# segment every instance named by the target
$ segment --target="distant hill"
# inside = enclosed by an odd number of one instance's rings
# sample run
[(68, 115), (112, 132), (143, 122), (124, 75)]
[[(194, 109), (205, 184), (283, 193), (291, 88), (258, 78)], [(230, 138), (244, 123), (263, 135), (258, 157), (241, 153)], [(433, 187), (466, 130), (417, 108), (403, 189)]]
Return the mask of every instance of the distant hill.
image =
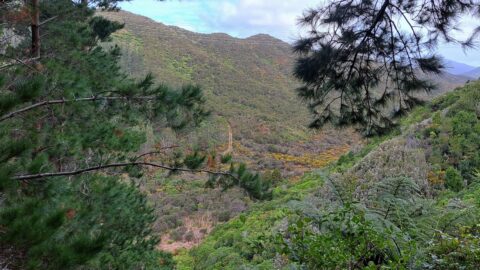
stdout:
[(461, 79), (461, 77), (469, 79), (476, 79), (480, 78), (480, 67), (476, 67), (457, 62), (450, 60), (446, 59), (445, 62), (446, 67), (445, 70), (446, 72), (454, 75), (458, 75)]
[[(125, 23), (125, 28), (114, 34), (114, 42), (120, 45), (123, 50), (122, 64), (129, 75), (140, 76), (150, 71), (162, 82), (177, 85), (188, 83), (200, 84), (205, 89), (209, 104), (216, 116), (229, 122), (233, 128), (234, 137), (254, 139), (258, 142), (269, 142), (290, 141), (304, 138), (308, 132), (305, 128), (310, 118), (305, 105), (298, 100), (294, 90), (299, 84), (291, 75), (292, 67), (295, 60), (290, 44), (266, 34), (260, 34), (244, 39), (235, 38), (223, 33), (207, 34), (194, 33), (174, 26), (167, 26), (145, 17), (122, 11), (100, 13), (107, 18)], [(446, 74), (440, 77), (431, 78), (439, 85), (439, 90), (434, 95), (442, 93), (463, 84), (467, 78)]]
[(456, 75), (463, 75), (468, 72), (471, 71), (477, 67), (472, 66), (462, 63), (447, 59), (444, 60), (445, 67), (445, 71), (451, 74)]
[(480, 67), (479, 67), (462, 74), (462, 75), (473, 79), (480, 79)]

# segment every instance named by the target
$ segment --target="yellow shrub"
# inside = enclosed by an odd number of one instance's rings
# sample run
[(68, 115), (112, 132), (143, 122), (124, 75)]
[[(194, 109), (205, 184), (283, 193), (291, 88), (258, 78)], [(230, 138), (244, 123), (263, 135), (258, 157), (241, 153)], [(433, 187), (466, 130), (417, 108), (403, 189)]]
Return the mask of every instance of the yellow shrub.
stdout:
[(270, 154), (271, 157), (277, 160), (289, 163), (293, 163), (306, 166), (313, 168), (321, 168), (326, 166), (338, 160), (340, 156), (348, 152), (351, 148), (347, 145), (340, 146), (331, 148), (324, 152), (319, 154), (309, 154), (301, 156), (296, 156), (287, 154), (277, 153)]

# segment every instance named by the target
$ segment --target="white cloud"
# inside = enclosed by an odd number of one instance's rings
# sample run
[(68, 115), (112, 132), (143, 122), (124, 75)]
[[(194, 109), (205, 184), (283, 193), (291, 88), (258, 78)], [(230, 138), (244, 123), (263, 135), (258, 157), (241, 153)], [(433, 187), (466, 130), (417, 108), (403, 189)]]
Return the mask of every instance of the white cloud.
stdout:
[[(302, 31), (297, 24), (297, 19), (306, 9), (318, 6), (326, 0), (188, 0), (159, 2), (155, 0), (141, 0), (122, 5), (126, 9), (152, 18), (158, 21), (171, 25), (175, 25), (192, 31), (206, 33), (221, 32), (243, 38), (261, 33), (269, 34), (288, 42), (294, 41)], [(439, 52), (447, 58), (478, 66), (480, 66), (480, 50), (470, 50), (465, 53), (460, 46), (453, 44), (439, 45)], [(455, 33), (455, 38), (464, 39), (472, 32), (474, 28), (480, 25), (480, 20), (469, 17), (462, 17), (459, 21), (458, 27), (461, 31)]]
[(225, 1), (221, 3), (212, 4), (212, 8), (217, 10), (214, 15), (210, 14), (204, 17), (216, 28), (225, 31), (237, 33), (240, 37), (245, 37), (259, 33), (266, 33), (283, 39), (289, 41), (296, 37), (299, 30), (296, 23), (298, 18), (307, 8), (312, 7), (318, 4), (319, 0), (298, 0), (294, 1), (290, 0), (265, 1), (251, 0), (239, 0), (235, 2)]

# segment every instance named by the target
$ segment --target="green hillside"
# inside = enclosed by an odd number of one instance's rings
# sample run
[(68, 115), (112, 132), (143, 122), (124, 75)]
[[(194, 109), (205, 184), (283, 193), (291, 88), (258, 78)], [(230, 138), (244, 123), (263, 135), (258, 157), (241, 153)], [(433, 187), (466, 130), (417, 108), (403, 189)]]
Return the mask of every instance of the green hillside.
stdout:
[[(319, 180), (316, 170), (321, 170), (321, 176), (325, 174), (324, 166), (330, 166), (341, 156), (351, 150), (356, 153), (364, 142), (352, 129), (345, 130), (325, 129), (319, 132), (312, 132), (305, 128), (309, 121), (309, 115), (304, 105), (297, 99), (295, 90), (297, 83), (291, 75), (291, 70), (294, 60), (289, 44), (267, 35), (259, 35), (240, 40), (224, 34), (207, 35), (195, 33), (176, 27), (166, 26), (147, 18), (126, 12), (101, 13), (105, 17), (125, 23), (125, 28), (114, 34), (113, 43), (123, 48), (121, 62), (123, 69), (132, 76), (140, 76), (151, 70), (159, 81), (178, 86), (187, 83), (200, 84), (206, 91), (207, 103), (214, 115), (197, 130), (187, 136), (186, 141), (200, 147), (214, 149), (218, 152), (228, 149), (229, 131), (233, 137), (232, 149), (235, 160), (246, 162), (249, 167), (265, 172), (268, 179), (275, 174), (275, 200), (258, 206), (236, 189), (222, 193), (218, 190), (205, 191), (202, 182), (191, 184), (187, 179), (165, 179), (155, 176), (148, 181), (146, 189), (155, 206), (158, 218), (155, 228), (162, 236), (161, 249), (175, 252), (184, 248), (190, 249), (203, 242), (187, 256), (180, 256), (181, 265), (187, 265), (186, 269), (205, 263), (203, 269), (209, 269), (207, 265), (218, 265), (218, 269), (225, 267), (227, 262), (234, 270), (239, 265), (271, 265), (277, 244), (263, 247), (264, 238), (274, 235), (269, 230), (291, 214), (290, 201), (303, 200), (323, 182)], [(439, 87), (438, 91), (422, 96), (426, 99), (442, 94), (464, 83), (464, 78), (448, 74), (432, 77)], [(177, 143), (177, 135), (158, 134), (154, 128), (151, 136), (157, 137), (171, 145)], [(264, 249), (270, 254), (265, 256), (253, 255)], [(204, 238), (213, 230), (213, 234), (203, 243)], [(413, 165), (404, 170), (417, 171)], [(203, 259), (215, 256), (215, 261)], [(358, 155), (364, 155), (368, 151), (362, 150)], [(246, 219), (245, 223), (238, 223), (240, 219)], [(232, 222), (220, 225), (233, 218)], [(289, 179), (280, 182), (283, 177)]]
[[(174, 85), (189, 83), (200, 84), (205, 90), (208, 104), (215, 116), (219, 116), (222, 120), (215, 118), (211, 120), (221, 127), (220, 133), (226, 134), (226, 121), (231, 122), (234, 138), (250, 140), (262, 144), (271, 143), (278, 144), (307, 138), (310, 133), (306, 130), (310, 117), (305, 106), (296, 96), (295, 89), (299, 84), (291, 74), (295, 57), (289, 44), (265, 34), (256, 35), (245, 39), (238, 39), (225, 34), (198, 34), (177, 27), (167, 26), (145, 17), (122, 11), (120, 12), (105, 12), (100, 14), (110, 19), (125, 23), (125, 28), (114, 34), (114, 43), (121, 47), (123, 55), (121, 62), (127, 74), (137, 77), (151, 71), (159, 81)], [(447, 74), (431, 78), (438, 84), (439, 89), (425, 98), (440, 94), (464, 83), (465, 78)], [(338, 145), (346, 143), (339, 140)], [(225, 141), (225, 136), (219, 139)]]
[[(159, 82), (177, 85), (191, 83), (200, 85), (205, 91), (207, 105), (212, 113), (211, 117), (186, 137), (164, 131), (160, 134), (154, 126), (150, 137), (157, 137), (166, 144), (186, 145), (220, 153), (231, 150), (235, 159), (246, 163), (253, 168), (262, 171), (279, 169), (283, 176), (300, 176), (303, 172), (322, 167), (340, 156), (351, 148), (361, 144), (361, 137), (351, 129), (338, 129), (326, 128), (320, 131), (313, 131), (306, 128), (310, 121), (310, 116), (305, 106), (296, 95), (295, 88), (299, 85), (292, 75), (292, 69), (295, 59), (289, 44), (268, 35), (260, 34), (244, 39), (235, 38), (225, 34), (204, 34), (194, 33), (177, 27), (164, 25), (148, 18), (127, 12), (101, 12), (102, 16), (125, 24), (125, 28), (113, 34), (113, 44), (119, 45), (122, 50), (121, 66), (130, 76), (139, 77), (151, 71)], [(448, 74), (431, 77), (438, 85), (438, 90), (428, 94), (421, 94), (422, 98), (428, 99), (448, 91), (464, 83), (466, 78)]]
[(342, 156), (335, 165), (305, 175), (300, 182), (289, 183), (275, 188), (273, 201), (258, 204), (246, 213), (215, 229), (200, 246), (190, 251), (185, 251), (176, 257), (180, 269), (237, 269), (241, 266), (245, 269), (299, 269), (300, 265), (308, 269), (347, 269), (354, 264), (359, 268), (377, 269), (381, 265), (390, 269), (477, 269), (480, 264), (480, 232), (478, 225), (480, 218), (480, 82), (474, 82), (436, 99), (425, 106), (417, 109), (402, 121), (402, 130), (386, 137), (371, 139), (363, 149)]
[(146, 18), (126, 12), (102, 13), (107, 18), (125, 22), (125, 28), (114, 34), (114, 42), (121, 46), (123, 54), (122, 64), (130, 75), (139, 76), (147, 71), (152, 72), (159, 81), (175, 85), (193, 83), (201, 85), (205, 90), (208, 102), (215, 114), (229, 120), (234, 128), (234, 136), (252, 139), (264, 135), (268, 138), (272, 134), (279, 134), (282, 139), (297, 139), (305, 136), (305, 127), (308, 121), (307, 111), (297, 99), (293, 90), (297, 85), (290, 75), (293, 58), (287, 43), (267, 35), (259, 35), (244, 39), (237, 39), (225, 34), (204, 35), (191, 32), (175, 27), (169, 27)]

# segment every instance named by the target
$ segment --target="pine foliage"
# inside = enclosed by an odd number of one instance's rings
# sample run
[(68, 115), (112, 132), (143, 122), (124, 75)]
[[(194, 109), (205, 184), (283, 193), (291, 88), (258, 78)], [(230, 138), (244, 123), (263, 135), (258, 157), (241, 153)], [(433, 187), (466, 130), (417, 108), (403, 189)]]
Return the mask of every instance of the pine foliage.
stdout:
[[(144, 196), (138, 189), (134, 179), (142, 176), (141, 165), (106, 167), (103, 171), (91, 170), (89, 174), (73, 174), (69, 177), (61, 174), (111, 164), (131, 164), (139, 161), (137, 157), (140, 147), (146, 142), (145, 127), (153, 121), (161, 127), (179, 130), (195, 126), (208, 116), (202, 91), (199, 86), (186, 85), (177, 89), (156, 83), (150, 74), (139, 80), (131, 80), (120, 71), (118, 60), (121, 53), (118, 47), (106, 47), (98, 42), (108, 41), (111, 34), (124, 26), (95, 16), (93, 9), (68, 0), (41, 1), (42, 38), (40, 59), (30, 59), (28, 32), (15, 31), (17, 35), (24, 37), (22, 43), (11, 46), (0, 57), (0, 63), (10, 63), (2, 68), (0, 79), (0, 193), (3, 198), (0, 211), (0, 241), (17, 247), (26, 252), (25, 269), (172, 269), (173, 262), (171, 256), (155, 250), (158, 239), (152, 231), (152, 223), (156, 219)], [(203, 162), (199, 155), (182, 159), (179, 165), (186, 169), (199, 169)], [(4, 24), (19, 30), (30, 22), (20, 20), (14, 24), (8, 21)], [(114, 1), (90, 1), (91, 6), (109, 7)], [(43, 174), (60, 172), (60, 176), (46, 179)], [(8, 7), (13, 14), (22, 5)], [(19, 181), (25, 175), (39, 176), (26, 180)], [(20, 59), (12, 64), (11, 59)]]
[(308, 103), (309, 108), (313, 115), (312, 127), (318, 128), (330, 123), (338, 126), (353, 125), (361, 128), (366, 135), (384, 134), (396, 124), (395, 118), (405, 114), (422, 101), (414, 94), (420, 91), (432, 91), (436, 86), (431, 82), (422, 78), (422, 73), (438, 74), (442, 72), (443, 65), (440, 57), (434, 53), (434, 48), (441, 40), (449, 42), (460, 42), (467, 47), (472, 47), (480, 31), (477, 27), (468, 39), (456, 40), (451, 36), (456, 30), (455, 26), (460, 16), (472, 14), (479, 15), (478, 7), (480, 3), (476, 0), (463, 1), (393, 0), (374, 1), (364, 0), (347, 1), (339, 0), (326, 3), (319, 7), (305, 12), (299, 23), (307, 29), (307, 35), (295, 43), (294, 50), (298, 55), (294, 75), (305, 84), (298, 89), (298, 95)]

